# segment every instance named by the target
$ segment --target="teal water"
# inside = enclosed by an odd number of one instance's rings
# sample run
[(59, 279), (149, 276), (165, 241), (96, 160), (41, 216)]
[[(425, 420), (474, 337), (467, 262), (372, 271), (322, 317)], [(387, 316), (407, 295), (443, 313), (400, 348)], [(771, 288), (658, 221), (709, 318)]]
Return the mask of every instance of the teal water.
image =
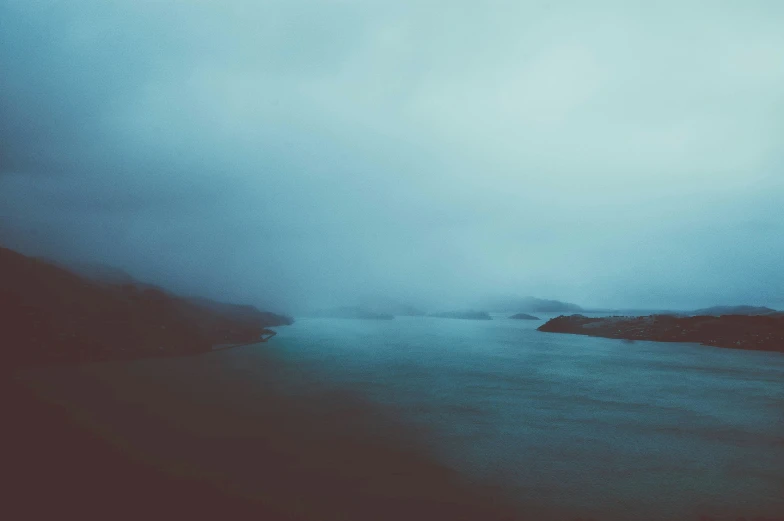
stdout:
[(454, 320), (418, 317), (400, 318), (390, 321), (303, 319), (290, 328), (282, 328), (271, 347), (307, 371), (335, 384), (356, 389), (374, 401), (392, 407), (406, 422), (426, 428), (428, 442), (439, 458), (471, 478), (494, 481), (519, 501), (550, 503), (596, 519), (696, 519), (703, 515), (724, 519), (784, 516), (784, 355), (723, 349), (695, 345), (646, 342), (627, 343), (616, 340), (537, 332), (538, 322), (518, 321), (497, 317), (492, 321)]
[[(687, 344), (636, 342), (537, 332), (538, 323), (496, 317), (492, 322), (402, 316), (394, 320), (301, 319), (291, 326), (278, 328), (278, 335), (269, 342), (192, 357), (97, 364), (32, 372), (25, 377), (39, 392), (64, 405), (85, 424), (124, 447), (179, 473), (212, 472), (228, 487), (260, 487), (249, 481), (257, 461), (227, 450), (226, 443), (243, 452), (265, 437), (267, 418), (286, 416), (286, 410), (270, 414), (269, 393), (309, 396), (320, 393), (339, 398), (345, 389), (376, 404), (416, 433), (430, 455), (471, 482), (493, 485), (503, 494), (536, 511), (554, 512), (552, 519), (641, 520), (670, 520), (784, 518), (784, 355), (723, 349)], [(192, 446), (181, 443), (183, 439), (197, 440)]]

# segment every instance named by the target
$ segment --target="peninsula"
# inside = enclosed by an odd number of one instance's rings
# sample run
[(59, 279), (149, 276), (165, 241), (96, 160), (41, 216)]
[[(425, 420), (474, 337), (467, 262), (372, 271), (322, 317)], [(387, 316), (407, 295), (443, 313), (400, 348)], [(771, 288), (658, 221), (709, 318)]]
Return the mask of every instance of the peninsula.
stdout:
[(671, 315), (655, 315), (635, 317), (614, 316), (610, 317), (589, 317), (578, 315), (560, 316), (550, 320), (538, 328), (538, 331), (574, 334), (630, 340), (643, 340), (667, 342), (690, 342), (719, 347), (741, 349), (784, 352), (784, 316), (780, 315), (758, 316), (736, 315), (679, 317)]

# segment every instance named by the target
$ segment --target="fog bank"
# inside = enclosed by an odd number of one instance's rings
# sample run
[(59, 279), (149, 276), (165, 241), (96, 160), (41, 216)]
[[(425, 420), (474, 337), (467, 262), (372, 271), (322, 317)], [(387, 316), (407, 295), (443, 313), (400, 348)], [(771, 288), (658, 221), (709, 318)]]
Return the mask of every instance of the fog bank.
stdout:
[(181, 292), (253, 303), (286, 311), (352, 303), (378, 295), (425, 306), (455, 305), (490, 295), (527, 294), (593, 306), (694, 308), (718, 303), (784, 306), (784, 32), (784, 5), (779, 2), (516, 2), (310, 1), (67, 1), (0, 0), (0, 243), (25, 253), (109, 264)]

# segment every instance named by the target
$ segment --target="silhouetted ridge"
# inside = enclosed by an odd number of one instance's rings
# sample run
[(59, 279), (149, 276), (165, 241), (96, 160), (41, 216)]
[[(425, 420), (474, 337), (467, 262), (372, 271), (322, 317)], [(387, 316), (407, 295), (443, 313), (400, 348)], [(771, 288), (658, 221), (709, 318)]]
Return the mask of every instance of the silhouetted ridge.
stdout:
[(267, 327), (292, 323), (290, 318), (260, 311), (250, 306), (238, 306), (201, 299), (183, 299), (149, 285), (99, 283), (88, 279), (45, 261), (25, 256), (8, 249), (0, 248), (0, 313), (4, 326), (3, 334), (4, 358), (12, 365), (46, 364), (189, 354), (209, 351), (215, 343), (247, 343), (260, 340)]

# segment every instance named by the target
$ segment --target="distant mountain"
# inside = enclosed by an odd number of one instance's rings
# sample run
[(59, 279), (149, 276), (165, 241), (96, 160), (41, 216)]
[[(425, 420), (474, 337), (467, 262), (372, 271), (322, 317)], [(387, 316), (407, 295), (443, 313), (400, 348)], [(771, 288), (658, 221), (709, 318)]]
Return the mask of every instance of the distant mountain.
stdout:
[(351, 319), (376, 320), (390, 320), (395, 318), (394, 315), (374, 312), (363, 308), (359, 306), (346, 306), (321, 310), (308, 315), (314, 318), (328, 318)]
[(581, 306), (571, 303), (554, 300), (542, 299), (530, 296), (524, 297), (505, 296), (486, 299), (481, 307), (491, 312), (512, 313), (520, 313), (577, 312), (584, 311)]
[(453, 311), (447, 312), (435, 313), (428, 315), (432, 317), (455, 319), (486, 320), (492, 320), (492, 318), (487, 312), (481, 311)]
[(767, 315), (771, 315), (779, 313), (778, 311), (771, 308), (766, 307), (743, 305), (739, 305), (737, 306), (717, 306), (695, 310), (691, 314), (695, 316), (711, 316), (734, 315), (760, 316)]

